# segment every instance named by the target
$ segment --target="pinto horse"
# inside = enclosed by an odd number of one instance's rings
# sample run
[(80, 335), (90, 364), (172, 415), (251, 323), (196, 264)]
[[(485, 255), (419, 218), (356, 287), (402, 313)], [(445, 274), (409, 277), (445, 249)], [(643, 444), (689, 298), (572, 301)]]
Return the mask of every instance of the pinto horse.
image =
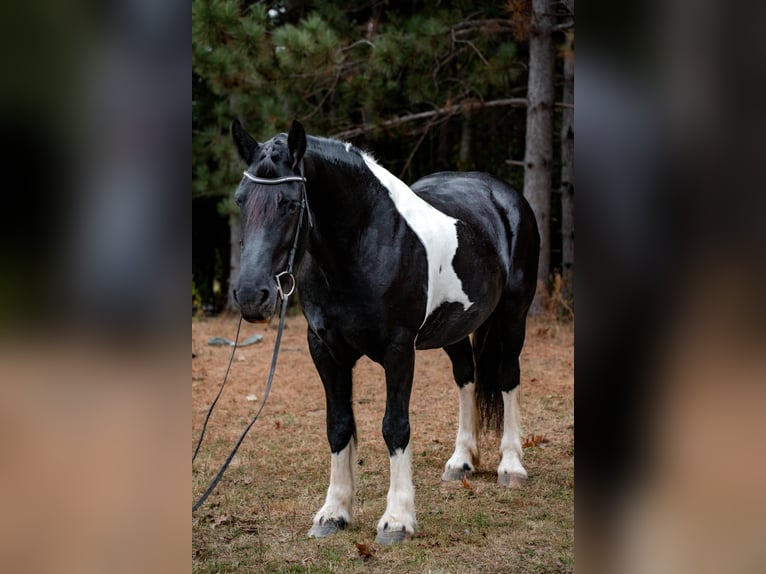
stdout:
[[(350, 524), (355, 485), (356, 431), (352, 403), (352, 368), (363, 354), (384, 367), (387, 402), (381, 430), (390, 455), (390, 484), (385, 512), (377, 524), (377, 543), (401, 542), (415, 532), (416, 516), (411, 467), (409, 408), (416, 349), (444, 348), (450, 359), (459, 392), (459, 423), (454, 453), (446, 463), (442, 479), (451, 482), (471, 475), (478, 463), (477, 433), (481, 424), (503, 431), (497, 483), (507, 486), (519, 486), (528, 475), (522, 464), (518, 395), (520, 379), (519, 356), (524, 342), (526, 317), (536, 289), (539, 237), (533, 211), (520, 193), (487, 173), (436, 173), (408, 186), (351, 143), (306, 135), (303, 126), (295, 120), (288, 134), (279, 134), (264, 143), (258, 143), (236, 119), (230, 129), (239, 154), (248, 166), (234, 196), (241, 210), (242, 238), (241, 273), (234, 293), (244, 319), (253, 323), (273, 317), (281, 294), (296, 285), (308, 327), (308, 348), (325, 390), (327, 435), (331, 453), (330, 483), (324, 504), (315, 515), (308, 536), (322, 539)], [(293, 244), (297, 281), (284, 274)]]

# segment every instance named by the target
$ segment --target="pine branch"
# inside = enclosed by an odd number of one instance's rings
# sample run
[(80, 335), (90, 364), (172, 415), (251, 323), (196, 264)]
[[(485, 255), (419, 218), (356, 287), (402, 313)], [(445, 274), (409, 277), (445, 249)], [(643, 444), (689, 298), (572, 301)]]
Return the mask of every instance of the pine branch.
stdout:
[(509, 21), (505, 19), (487, 19), (485, 20), (470, 20), (464, 21), (452, 26), (452, 31), (458, 34), (462, 34), (470, 32), (476, 29), (480, 29), (483, 33), (496, 32), (502, 32), (507, 31), (512, 27)]
[[(467, 100), (457, 104), (433, 110), (400, 116), (372, 124), (366, 124), (336, 133), (331, 137), (339, 139), (350, 139), (372, 131), (380, 129), (385, 130), (397, 127), (410, 122), (425, 120), (433, 120), (440, 117), (456, 115), (462, 113), (485, 108), (506, 106), (511, 107), (526, 107), (527, 103), (526, 98), (507, 98), (485, 102), (475, 99)], [(573, 104), (557, 103), (553, 105), (558, 108), (574, 108)]]
[(348, 138), (352, 138), (377, 129), (383, 129), (394, 128), (410, 122), (424, 120), (430, 120), (437, 117), (455, 115), (459, 113), (490, 107), (504, 106), (519, 107), (524, 107), (528, 104), (526, 98), (509, 98), (482, 102), (478, 100), (470, 100), (449, 106), (430, 111), (416, 113), (385, 120), (376, 124), (367, 124), (337, 133), (333, 137), (341, 139)]

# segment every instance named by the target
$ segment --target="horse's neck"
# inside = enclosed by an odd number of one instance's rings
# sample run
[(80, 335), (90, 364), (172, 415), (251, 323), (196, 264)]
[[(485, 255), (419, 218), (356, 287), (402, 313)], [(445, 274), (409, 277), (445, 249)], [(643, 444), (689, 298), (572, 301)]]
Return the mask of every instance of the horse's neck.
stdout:
[(313, 145), (310, 139), (309, 148), (306, 153), (304, 165), (309, 204), (315, 224), (316, 239), (334, 244), (333, 248), (342, 248), (359, 235), (360, 228), (368, 223), (375, 206), (381, 199), (381, 191), (378, 180), (372, 175), (357, 153), (345, 150), (341, 144), (336, 144), (328, 155), (327, 146)]

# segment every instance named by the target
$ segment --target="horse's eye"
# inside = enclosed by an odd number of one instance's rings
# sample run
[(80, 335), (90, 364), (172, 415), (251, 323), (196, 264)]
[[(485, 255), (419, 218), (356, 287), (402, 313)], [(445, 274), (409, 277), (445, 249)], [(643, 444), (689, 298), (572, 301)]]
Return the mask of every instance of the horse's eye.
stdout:
[(299, 203), (295, 201), (283, 199), (280, 203), (281, 208), (287, 212), (287, 214), (291, 215), (295, 214), (299, 206)]

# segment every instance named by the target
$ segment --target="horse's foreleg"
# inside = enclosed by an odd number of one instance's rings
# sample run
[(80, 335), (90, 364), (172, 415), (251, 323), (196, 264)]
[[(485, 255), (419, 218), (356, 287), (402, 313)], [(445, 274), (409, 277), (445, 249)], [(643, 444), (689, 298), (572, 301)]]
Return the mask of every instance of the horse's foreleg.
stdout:
[(409, 443), (410, 434), (409, 415), (409, 402), (413, 378), (415, 350), (414, 345), (410, 348), (394, 347), (387, 352), (384, 361), (387, 391), (386, 411), (384, 416), (382, 429), (384, 438), (390, 454), (390, 487), (388, 492), (386, 510), (378, 522), (376, 542), (386, 544), (401, 542), (414, 533), (416, 518)]
[(352, 383), (351, 366), (343, 366), (334, 359), (324, 345), (313, 333), (309, 331), (309, 348), (325, 389), (327, 414), (327, 435), (331, 451), (331, 463), (330, 482), (324, 505), (315, 515), (312, 526), (308, 533), (309, 537), (321, 538), (334, 534), (348, 525), (352, 518), (352, 508), (355, 486), (356, 448), (355, 425), (351, 400), (352, 394)]
[(479, 462), (479, 453), (477, 440), (478, 418), (475, 396), (474, 368), (473, 352), (469, 338), (466, 338), (455, 344), (444, 348), (452, 362), (454, 377), (459, 389), (459, 415), (455, 451), (446, 464), (441, 480), (448, 481), (460, 480), (471, 476)]
[(352, 436), (346, 446), (338, 452), (333, 452), (331, 456), (331, 462), (330, 483), (324, 504), (314, 516), (312, 526), (308, 533), (308, 537), (321, 538), (334, 534), (339, 530), (345, 529), (352, 519), (352, 507), (355, 485), (354, 467), (356, 462), (356, 449), (355, 440)]

